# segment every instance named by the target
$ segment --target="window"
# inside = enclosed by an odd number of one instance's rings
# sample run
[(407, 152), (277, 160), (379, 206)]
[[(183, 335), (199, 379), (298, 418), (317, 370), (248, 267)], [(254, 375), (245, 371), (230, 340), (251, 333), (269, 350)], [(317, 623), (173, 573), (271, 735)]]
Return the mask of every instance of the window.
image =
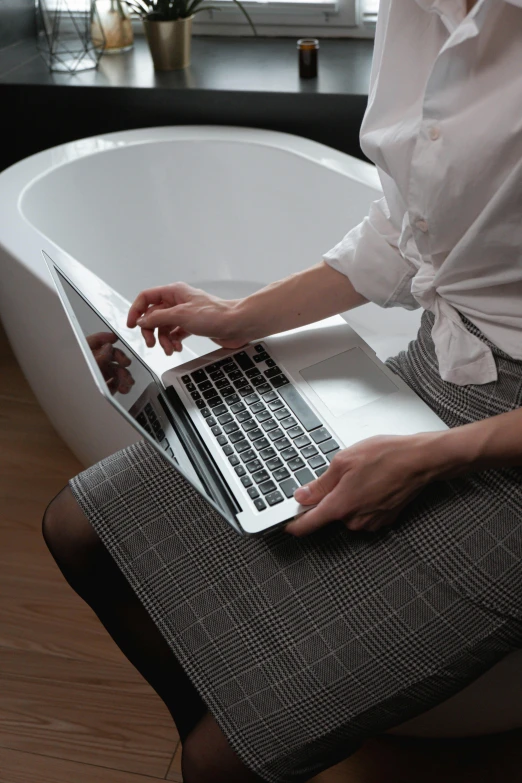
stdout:
[[(253, 19), (260, 35), (285, 36), (313, 35), (319, 37), (373, 37), (379, 0), (241, 0)], [(208, 0), (208, 4), (217, 10), (203, 10), (194, 17), (194, 32), (207, 35), (249, 35), (250, 31), (243, 15), (232, 0)], [(90, 0), (61, 0), (61, 4), (67, 5), (70, 10), (85, 10)]]

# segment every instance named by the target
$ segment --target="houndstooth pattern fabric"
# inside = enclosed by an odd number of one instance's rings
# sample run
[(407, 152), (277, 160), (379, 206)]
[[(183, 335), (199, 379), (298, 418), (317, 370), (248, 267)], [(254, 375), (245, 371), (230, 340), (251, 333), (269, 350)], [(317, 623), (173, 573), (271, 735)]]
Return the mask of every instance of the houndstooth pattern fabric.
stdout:
[[(295, 539), (278, 530), (261, 537), (239, 537), (148, 444), (138, 443), (84, 471), (70, 482), (75, 497), (244, 763), (268, 783), (301, 783), (354, 752), (365, 739), (412, 718), (453, 695), (512, 650), (522, 646), (520, 607), (520, 520), (511, 522), (511, 505), (520, 476), (515, 472), (496, 474), (461, 491), (459, 483), (453, 481), (448, 502), (440, 503), (438, 492), (446, 493), (444, 484), (410, 512), (404, 522), (377, 534), (354, 533), (335, 522), (310, 537)], [(452, 425), (480, 417), (495, 406), (514, 407), (522, 373), (497, 388), (516, 390), (510, 403), (506, 392), (499, 404), (490, 390), (478, 386), (474, 395), (465, 387), (447, 388), (434, 372), (429, 318), (425, 317), (418, 340), (390, 364), (413, 386), (426, 377), (430, 404)], [(491, 493), (501, 495), (495, 507), (501, 515), (504, 496), (510, 508), (502, 525), (491, 520)], [(452, 524), (459, 530), (449, 542), (430, 534), (439, 514), (448, 518), (438, 526), (445, 536)], [(519, 569), (501, 567), (505, 553), (518, 555)], [(467, 578), (453, 570), (470, 561)], [(479, 529), (489, 536), (486, 546), (474, 536)], [(434, 549), (423, 545), (428, 528)], [(482, 561), (487, 552), (494, 567), (486, 568)], [(508, 601), (508, 578), (512, 578), (512, 596)], [(471, 574), (472, 562), (478, 563), (476, 577)], [(456, 539), (459, 547), (458, 556), (451, 550)], [(499, 377), (507, 371), (501, 359)]]

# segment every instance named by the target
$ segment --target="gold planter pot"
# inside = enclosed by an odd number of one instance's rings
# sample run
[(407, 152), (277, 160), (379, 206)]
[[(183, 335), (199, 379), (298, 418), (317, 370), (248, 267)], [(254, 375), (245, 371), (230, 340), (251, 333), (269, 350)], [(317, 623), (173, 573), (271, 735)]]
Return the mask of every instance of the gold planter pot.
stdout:
[(186, 68), (190, 65), (192, 23), (193, 17), (171, 21), (155, 21), (143, 20), (145, 32), (153, 60), (155, 70), (162, 71), (168, 71)]

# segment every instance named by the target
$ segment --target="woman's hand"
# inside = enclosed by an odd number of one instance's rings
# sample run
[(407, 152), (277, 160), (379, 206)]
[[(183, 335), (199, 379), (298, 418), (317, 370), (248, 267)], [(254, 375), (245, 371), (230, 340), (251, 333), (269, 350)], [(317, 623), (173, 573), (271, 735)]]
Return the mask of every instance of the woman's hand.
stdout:
[(155, 344), (155, 330), (157, 329), (159, 343), (167, 355), (182, 349), (182, 341), (191, 334), (209, 337), (220, 346), (232, 349), (241, 347), (253, 338), (235, 324), (234, 315), (238, 300), (226, 300), (218, 298), (183, 283), (176, 283), (145, 290), (140, 293), (130, 308), (127, 321), (128, 327), (140, 326), (147, 346), (152, 348)]
[(295, 491), (294, 498), (303, 505), (316, 505), (313, 509), (305, 512), (285, 527), (286, 531), (297, 536), (306, 535), (335, 520), (343, 520), (349, 530), (375, 532), (382, 528), (393, 524), (402, 510), (425, 485), (444, 472), (437, 445), (445, 433), (437, 432), (408, 436), (379, 436), (370, 438), (337, 453), (327, 471), (320, 477)]
[(117, 392), (123, 394), (127, 394), (135, 382), (131, 374), (127, 368), (131, 365), (131, 360), (123, 351), (113, 345), (118, 339), (116, 335), (111, 332), (102, 332), (90, 335), (86, 338), (89, 346), (106, 382), (109, 389), (113, 395)]

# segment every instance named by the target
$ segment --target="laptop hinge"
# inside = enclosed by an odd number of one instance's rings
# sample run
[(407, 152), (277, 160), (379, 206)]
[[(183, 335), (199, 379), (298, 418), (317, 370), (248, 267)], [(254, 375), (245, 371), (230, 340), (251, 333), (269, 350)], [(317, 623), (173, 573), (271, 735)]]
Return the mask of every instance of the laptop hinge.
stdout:
[[(175, 414), (175, 419), (172, 423), (179, 437), (182, 442), (198, 476), (209, 496), (219, 505), (235, 516), (242, 510), (229, 488), (221, 472), (216, 464), (203, 439), (197, 430), (179, 396), (173, 386), (169, 386), (165, 389), (168, 400)], [(159, 399), (167, 415), (169, 414), (168, 405), (160, 394)]]

